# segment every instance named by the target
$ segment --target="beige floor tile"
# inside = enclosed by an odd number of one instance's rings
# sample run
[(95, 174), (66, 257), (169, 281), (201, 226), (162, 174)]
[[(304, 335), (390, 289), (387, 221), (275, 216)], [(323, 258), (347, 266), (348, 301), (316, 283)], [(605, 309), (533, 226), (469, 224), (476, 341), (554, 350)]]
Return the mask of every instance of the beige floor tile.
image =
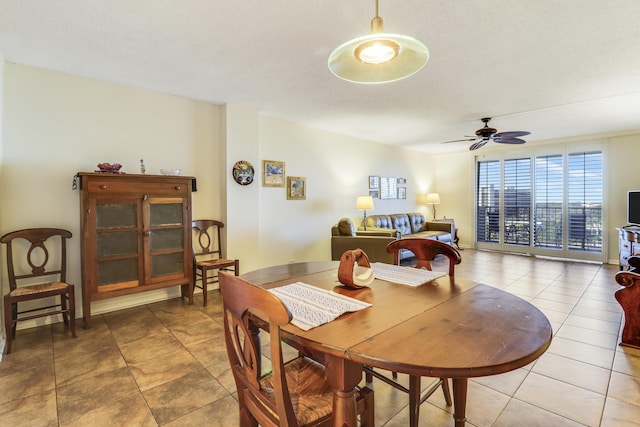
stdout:
[(614, 371), (640, 378), (640, 354), (637, 355), (630, 352), (617, 351), (615, 355), (614, 363), (613, 368)]
[(204, 366), (219, 366), (222, 368), (228, 368), (229, 363), (223, 336), (221, 337), (197, 343), (189, 346), (189, 350), (194, 357)]
[(128, 426), (145, 427), (154, 427), (158, 425), (141, 394), (137, 393), (115, 401), (107, 405), (98, 407), (81, 414), (77, 417), (65, 423), (61, 422), (60, 427), (83, 427), (87, 426), (96, 427)]
[(167, 331), (124, 343), (120, 345), (120, 349), (127, 364), (134, 364), (142, 362), (146, 360), (162, 356), (162, 355), (176, 351), (181, 350), (182, 346), (170, 332), (166, 330)]
[(21, 351), (15, 351), (8, 355), (1, 355), (2, 359), (0, 363), (0, 383), (1, 381), (1, 377), (14, 374), (20, 371), (25, 371), (34, 368), (53, 363), (53, 350), (51, 346), (32, 351), (25, 350)]
[(524, 380), (524, 379), (529, 372), (529, 370), (522, 368), (502, 374), (476, 378), (471, 379), (470, 381), (480, 384), (507, 395), (512, 396)]
[(110, 326), (111, 333), (118, 344), (125, 345), (131, 342), (169, 332), (169, 330), (162, 321), (149, 312), (150, 314), (143, 320), (137, 319), (139, 320), (116, 326)]
[(174, 380), (201, 369), (201, 365), (197, 361), (186, 349), (182, 348), (173, 352), (165, 354), (156, 358), (148, 359), (138, 363), (129, 365), (133, 376), (141, 391), (150, 389)]
[(575, 304), (579, 301), (580, 297), (571, 295), (561, 294), (549, 291), (549, 287), (548, 287), (536, 297), (538, 298), (568, 304)]
[(615, 350), (618, 340), (617, 334), (612, 334), (606, 333), (571, 325), (563, 325), (558, 331), (556, 335), (559, 337), (565, 338), (609, 349)]
[(140, 393), (136, 384), (129, 370), (125, 367), (60, 387), (57, 388), (58, 410), (61, 424), (69, 424), (79, 419), (85, 414), (103, 407), (112, 405), (117, 401), (131, 399)]
[(634, 405), (640, 406), (640, 377), (636, 377), (616, 372), (612, 372), (609, 388), (608, 396), (623, 401), (625, 401)]
[(598, 425), (604, 405), (605, 396), (576, 386), (531, 372), (527, 377), (514, 396), (515, 398), (577, 422), (591, 426)]
[(533, 372), (561, 381), (602, 394), (606, 394), (610, 377), (610, 370), (585, 363), (550, 353), (547, 353), (540, 357), (532, 369)]
[(41, 366), (24, 370), (19, 370), (14, 373), (0, 377), (0, 404), (2, 404), (32, 396), (39, 396), (45, 392), (55, 390), (55, 378), (52, 360), (50, 360)]
[(547, 352), (583, 362), (595, 365), (603, 368), (610, 369), (613, 363), (613, 358), (616, 351), (600, 347), (591, 345), (560, 337), (554, 337), (550, 346)]
[(173, 326), (171, 330), (174, 335), (185, 347), (189, 348), (190, 346), (214, 339), (221, 340), (224, 335), (223, 327), (217, 322), (205, 315), (205, 319), (203, 320), (188, 324), (184, 324)]
[(535, 427), (579, 427), (584, 425), (571, 420), (522, 401), (515, 399), (511, 399), (502, 413), (498, 418), (493, 427), (514, 427), (518, 426)]
[(46, 351), (52, 349), (53, 344), (52, 331), (51, 326), (49, 325), (36, 328), (32, 328), (16, 331), (16, 335), (12, 342), (12, 354), (21, 352), (22, 351), (37, 352)]
[(55, 360), (56, 378), (56, 384), (58, 387), (78, 381), (93, 377), (100, 374), (118, 369), (127, 366), (118, 348), (110, 346), (100, 349), (93, 353), (85, 353), (73, 359)]
[(56, 403), (56, 394), (54, 390), (49, 390), (37, 395), (23, 398), (0, 404), (0, 424), (4, 426), (19, 427), (54, 427), (58, 426), (58, 421)]
[(605, 406), (600, 427), (625, 427), (640, 426), (640, 406), (635, 405), (612, 398), (608, 397), (605, 402)]
[(238, 402), (230, 396), (225, 396), (194, 411), (189, 413), (166, 424), (165, 427), (199, 427), (203, 426), (214, 427), (226, 427), (239, 425), (239, 417)]
[(144, 391), (143, 394), (156, 420), (160, 424), (165, 424), (179, 418), (227, 395), (227, 391), (204, 369), (202, 368), (198, 370), (172, 381)]
[(469, 382), (468, 389), (466, 416), (469, 422), (478, 427), (485, 426), (492, 426), (511, 398), (507, 395), (496, 391), (477, 383)]
[(573, 314), (570, 314), (565, 321), (566, 325), (578, 326), (584, 328), (607, 333), (612, 334), (617, 336), (619, 334), (621, 325), (619, 322), (613, 322), (586, 317)]

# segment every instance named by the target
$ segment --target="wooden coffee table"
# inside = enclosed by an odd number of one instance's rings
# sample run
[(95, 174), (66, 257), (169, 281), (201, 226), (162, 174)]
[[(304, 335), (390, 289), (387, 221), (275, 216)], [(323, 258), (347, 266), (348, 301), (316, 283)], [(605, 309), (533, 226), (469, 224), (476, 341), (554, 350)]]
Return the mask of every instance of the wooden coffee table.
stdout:
[(376, 279), (370, 287), (358, 290), (345, 289), (336, 279), (338, 262), (291, 264), (267, 268), (244, 274), (240, 277), (265, 288), (271, 288), (299, 281), (343, 294), (373, 304), (369, 308), (342, 316), (336, 320), (305, 332), (290, 324), (283, 329), (284, 337), (297, 347), (305, 349), (311, 354), (319, 354), (323, 356), (328, 381), (334, 389), (334, 426), (356, 426), (356, 416), (354, 390), (362, 378), (362, 366), (366, 365), (413, 375), (452, 378), (454, 399), (454, 417), (456, 426), (464, 426), (465, 420), (468, 378), (500, 374), (525, 366), (540, 357), (550, 345), (552, 334), (551, 324), (541, 311), (522, 299), (496, 288), (457, 278), (452, 286), (447, 276), (416, 288)]

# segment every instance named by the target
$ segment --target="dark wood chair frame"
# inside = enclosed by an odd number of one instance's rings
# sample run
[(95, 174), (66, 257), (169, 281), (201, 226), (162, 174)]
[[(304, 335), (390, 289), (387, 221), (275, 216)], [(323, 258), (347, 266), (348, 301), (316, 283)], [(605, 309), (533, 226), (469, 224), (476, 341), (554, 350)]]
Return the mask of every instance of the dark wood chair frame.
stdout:
[(631, 268), (629, 271), (621, 271), (616, 274), (615, 278), (616, 282), (624, 287), (615, 292), (614, 296), (622, 308), (625, 316), (620, 345), (640, 349), (640, 275), (637, 270), (640, 265), (640, 257), (631, 256), (628, 261)]
[[(287, 362), (283, 362), (281, 327), (288, 324), (293, 317), (281, 300), (268, 291), (227, 273), (220, 273), (219, 282), (223, 300), (223, 315), (226, 349), (236, 384), (240, 415), (240, 426), (265, 427), (310, 425), (317, 426), (330, 426), (332, 419), (332, 401), (325, 406), (311, 404), (314, 398), (327, 392), (332, 393), (326, 381), (323, 366), (314, 360), (302, 355)], [(356, 397), (356, 409), (360, 417), (360, 427), (372, 427), (375, 419), (373, 391), (364, 387), (358, 390)], [(261, 368), (261, 347), (258, 333), (262, 327), (269, 334), (272, 370), (270, 374), (262, 375)], [(304, 377), (304, 386), (297, 389), (300, 400), (303, 394), (312, 399), (304, 404), (293, 404), (291, 396), (296, 391), (290, 391), (291, 382)], [(302, 424), (298, 420), (306, 420), (308, 424)]]
[[(230, 271), (234, 272), (235, 276), (239, 275), (239, 259), (224, 259), (222, 248), (221, 229), (225, 226), (221, 221), (204, 219), (206, 220), (192, 220), (192, 227), (196, 235), (193, 241), (194, 247), (194, 287), (202, 288), (203, 296), (203, 306), (207, 306), (208, 299), (207, 294), (209, 283), (218, 283), (218, 275), (217, 271)], [(199, 277), (201, 281), (201, 285), (196, 284)]]
[[(450, 245), (433, 239), (415, 238), (403, 238), (387, 244), (386, 251), (395, 255), (395, 264), (399, 265), (399, 255), (401, 250), (409, 250), (416, 256), (416, 268), (425, 268), (432, 271), (431, 262), (440, 254), (445, 255), (449, 260), (449, 269), (448, 273), (452, 286), (454, 282), (455, 266), (461, 263), (461, 256), (458, 250)], [(447, 407), (452, 405), (449, 383), (448, 378), (440, 378), (423, 393), (421, 389), (421, 376), (409, 375), (409, 389), (398, 382), (397, 372), (392, 372), (391, 378), (386, 375), (375, 370), (371, 367), (364, 366), (367, 384), (372, 383), (374, 377), (409, 395), (410, 427), (417, 427), (419, 420), (419, 408), (438, 388), (442, 388)]]
[[(0, 242), (6, 245), (7, 267), (10, 292), (4, 295), (4, 315), (6, 339), (6, 346), (5, 353), (10, 355), (12, 348), (12, 343), (16, 333), (17, 322), (48, 316), (62, 314), (64, 323), (70, 327), (72, 337), (76, 339), (75, 320), (75, 304), (74, 285), (66, 283), (66, 240), (72, 237), (71, 232), (62, 229), (52, 228), (30, 228), (7, 233), (0, 238)], [(30, 268), (30, 272), (23, 272), (14, 258), (14, 245), (20, 245), (15, 239), (25, 239), (30, 246), (26, 250), (26, 260)], [(20, 311), (18, 307), (20, 302), (60, 296), (60, 303)], [(59, 263), (52, 261), (48, 247), (53, 248), (55, 244), (55, 236), (59, 237), (60, 244)], [(34, 284), (34, 280), (45, 277), (50, 281)]]

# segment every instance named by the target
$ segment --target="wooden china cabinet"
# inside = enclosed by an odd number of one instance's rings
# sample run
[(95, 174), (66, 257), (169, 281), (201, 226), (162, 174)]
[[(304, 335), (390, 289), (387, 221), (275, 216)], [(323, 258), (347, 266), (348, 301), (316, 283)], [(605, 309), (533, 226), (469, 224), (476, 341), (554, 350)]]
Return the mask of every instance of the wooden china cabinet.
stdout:
[(156, 289), (180, 285), (182, 296), (189, 298), (189, 304), (193, 304), (193, 268), (191, 214), (191, 192), (195, 185), (195, 177), (127, 174), (78, 173), (76, 179), (80, 189), (83, 313), (85, 329), (90, 327), (91, 311), (91, 302)]

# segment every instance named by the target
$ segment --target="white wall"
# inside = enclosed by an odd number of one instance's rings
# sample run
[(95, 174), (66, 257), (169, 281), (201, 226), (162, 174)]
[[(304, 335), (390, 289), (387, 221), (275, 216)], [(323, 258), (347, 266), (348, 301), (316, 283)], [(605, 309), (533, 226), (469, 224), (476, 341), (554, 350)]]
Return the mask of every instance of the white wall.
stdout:
[[(414, 212), (420, 208), (416, 203), (416, 193), (429, 188), (432, 184), (433, 173), (430, 157), (425, 154), (337, 134), (270, 117), (260, 117), (260, 160), (273, 160), (285, 162), (285, 175), (305, 177), (307, 187), (306, 200), (287, 200), (285, 188), (275, 187), (263, 187), (261, 175), (257, 180), (260, 187), (260, 252), (259, 267), (284, 263), (330, 259), (330, 227), (343, 217), (351, 217), (358, 226), (362, 218), (362, 212), (355, 209), (356, 196), (368, 194), (368, 176), (373, 175), (406, 178), (407, 198), (403, 200), (374, 200), (375, 209), (367, 214)], [(260, 161), (260, 174), (263, 167)]]

